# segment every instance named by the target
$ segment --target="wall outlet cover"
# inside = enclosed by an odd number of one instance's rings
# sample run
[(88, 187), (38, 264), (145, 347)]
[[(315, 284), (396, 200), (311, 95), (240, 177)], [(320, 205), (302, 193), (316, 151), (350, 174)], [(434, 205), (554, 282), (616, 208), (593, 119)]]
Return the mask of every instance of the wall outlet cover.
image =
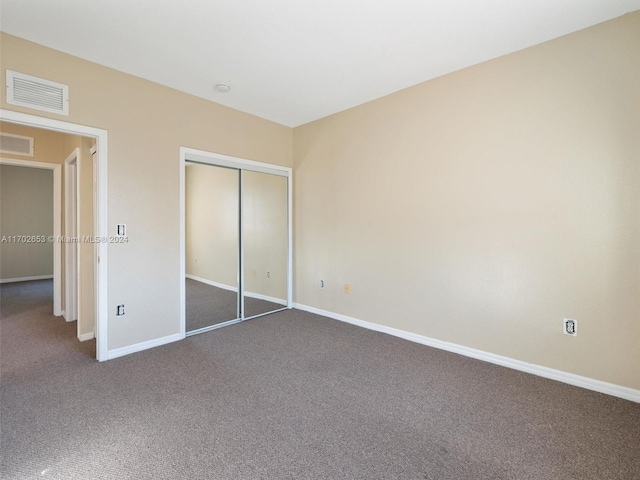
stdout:
[(577, 336), (577, 320), (568, 318), (564, 318), (563, 323), (563, 333), (567, 335), (573, 336)]

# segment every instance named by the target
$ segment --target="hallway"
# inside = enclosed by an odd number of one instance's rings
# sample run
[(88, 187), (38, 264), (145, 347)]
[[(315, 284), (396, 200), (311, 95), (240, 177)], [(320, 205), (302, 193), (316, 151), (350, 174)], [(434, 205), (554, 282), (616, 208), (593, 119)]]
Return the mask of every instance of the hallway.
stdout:
[(66, 322), (63, 317), (54, 317), (53, 312), (53, 280), (38, 280), (4, 284), (0, 288), (0, 327), (1, 331), (0, 342), (0, 373), (3, 382), (8, 380), (10, 375), (20, 370), (33, 368), (40, 362), (48, 363), (55, 359), (59, 360), (64, 357), (86, 357), (95, 359), (95, 340), (79, 342), (76, 336), (76, 322)]

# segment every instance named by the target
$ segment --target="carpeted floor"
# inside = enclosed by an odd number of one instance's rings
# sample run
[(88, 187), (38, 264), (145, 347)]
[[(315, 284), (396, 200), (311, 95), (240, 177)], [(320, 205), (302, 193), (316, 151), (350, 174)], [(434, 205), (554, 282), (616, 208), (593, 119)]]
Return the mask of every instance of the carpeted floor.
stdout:
[(640, 478), (640, 405), (419, 345), (300, 311), (286, 311), (192, 337), (179, 342), (102, 363), (94, 361), (94, 343), (75, 341), (75, 325), (51, 316), (51, 288), (48, 282), (2, 285), (0, 354), (1, 478), (6, 480), (41, 479), (89, 480), (94, 479), (396, 479), (408, 480), (485, 479), (568, 479), (627, 480)]
[[(219, 288), (191, 279), (185, 279), (186, 285), (186, 332), (192, 331), (238, 318), (237, 307), (237, 293), (232, 291)], [(280, 309), (284, 307), (278, 304), (245, 296), (245, 318)]]
[(186, 331), (188, 332), (238, 318), (238, 305), (237, 293), (232, 291), (219, 288), (194, 280), (185, 278), (186, 294)]

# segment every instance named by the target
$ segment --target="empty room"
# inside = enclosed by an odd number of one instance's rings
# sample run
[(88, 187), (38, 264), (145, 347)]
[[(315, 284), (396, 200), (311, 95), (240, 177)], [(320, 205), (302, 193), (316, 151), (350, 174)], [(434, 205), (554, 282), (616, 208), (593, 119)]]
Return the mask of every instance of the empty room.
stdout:
[(640, 479), (640, 0), (394, 0), (161, 0), (2, 0), (0, 7), (0, 197), (0, 476), (4, 479)]

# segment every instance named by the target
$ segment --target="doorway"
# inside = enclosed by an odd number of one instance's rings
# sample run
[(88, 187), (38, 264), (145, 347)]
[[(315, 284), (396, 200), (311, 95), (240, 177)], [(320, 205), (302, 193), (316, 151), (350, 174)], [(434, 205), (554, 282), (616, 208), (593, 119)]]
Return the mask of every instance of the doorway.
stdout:
[[(96, 150), (95, 161), (95, 180), (94, 191), (96, 199), (93, 209), (94, 227), (94, 238), (107, 238), (108, 233), (107, 214), (107, 131), (100, 129), (8, 110), (0, 109), (0, 120), (10, 123), (30, 127), (86, 137), (92, 137), (95, 141)], [(95, 303), (94, 309), (95, 319), (96, 356), (99, 361), (108, 360), (108, 316), (107, 293), (107, 260), (108, 250), (106, 242), (95, 242), (95, 263), (94, 267)], [(57, 316), (62, 314), (60, 306), (62, 297), (61, 292), (61, 242), (54, 242), (54, 270), (58, 272), (57, 283), (54, 271), (54, 312)], [(54, 236), (60, 239), (61, 223), (60, 213), (53, 220), (59, 226), (56, 233), (54, 229)], [(58, 164), (58, 175), (62, 174)], [(60, 196), (57, 203), (61, 205)], [(56, 174), (54, 169), (54, 178)]]
[[(51, 172), (53, 181), (52, 188), (52, 237), (57, 238), (61, 235), (61, 173), (61, 166), (57, 164), (9, 158), (0, 158), (0, 166), (17, 167)], [(2, 283), (11, 283), (20, 281), (37, 280), (48, 278), (53, 278), (53, 315), (62, 316), (62, 310), (61, 247), (55, 242), (48, 242), (53, 243), (52, 250), (52, 275), (42, 275), (6, 274), (6, 265), (2, 272), (4, 278)], [(26, 246), (39, 246), (38, 250), (44, 250), (45, 245), (40, 240), (50, 241), (48, 238), (42, 238), (41, 232), (25, 232), (20, 227), (19, 231), (2, 232), (4, 234), (15, 235), (34, 234), (26, 236), (34, 238), (24, 238)], [(3, 252), (3, 261), (16, 257), (9, 252)], [(29, 256), (40, 254), (34, 252), (29, 252)], [(6, 212), (3, 212), (3, 220), (7, 218)], [(31, 211), (26, 215), (31, 216)], [(17, 242), (14, 246), (20, 246)], [(3, 206), (7, 206), (3, 201)]]

